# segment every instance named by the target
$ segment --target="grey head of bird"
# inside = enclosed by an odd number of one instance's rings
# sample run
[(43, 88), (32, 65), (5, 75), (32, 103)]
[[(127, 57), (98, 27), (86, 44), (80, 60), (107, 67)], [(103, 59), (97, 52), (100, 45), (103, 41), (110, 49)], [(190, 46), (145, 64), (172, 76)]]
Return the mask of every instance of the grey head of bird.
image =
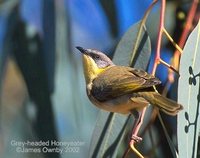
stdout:
[(92, 58), (96, 64), (98, 68), (104, 68), (109, 66), (114, 65), (114, 64), (109, 57), (104, 54), (104, 53), (94, 49), (85, 49), (79, 46), (75, 47), (82, 53)]

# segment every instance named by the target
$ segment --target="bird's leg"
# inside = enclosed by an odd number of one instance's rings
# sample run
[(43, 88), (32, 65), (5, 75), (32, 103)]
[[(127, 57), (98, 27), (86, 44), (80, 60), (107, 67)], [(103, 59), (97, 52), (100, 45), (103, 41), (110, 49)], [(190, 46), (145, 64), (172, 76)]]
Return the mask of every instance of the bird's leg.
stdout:
[(131, 139), (132, 140), (135, 142), (139, 142), (142, 141), (142, 138), (137, 135), (139, 130), (139, 128), (138, 127), (141, 115), (138, 111), (136, 111), (132, 114), (134, 115), (134, 120), (135, 118), (134, 123), (132, 128)]
[(131, 139), (132, 140), (135, 142), (139, 142), (143, 139), (141, 137), (137, 136), (139, 129), (141, 125), (140, 124), (141, 113), (136, 110), (134, 110), (133, 112), (132, 110), (132, 115), (133, 115), (135, 120), (134, 121), (132, 132)]
[(142, 154), (135, 148), (134, 144), (135, 142), (139, 142), (143, 139), (142, 138), (137, 136), (138, 133), (141, 126), (143, 122), (144, 116), (146, 110), (146, 106), (142, 111), (140, 114), (138, 111), (133, 111), (132, 114), (134, 115), (135, 119), (135, 121), (132, 132), (131, 140), (129, 144), (134, 153), (140, 158), (144, 158)]

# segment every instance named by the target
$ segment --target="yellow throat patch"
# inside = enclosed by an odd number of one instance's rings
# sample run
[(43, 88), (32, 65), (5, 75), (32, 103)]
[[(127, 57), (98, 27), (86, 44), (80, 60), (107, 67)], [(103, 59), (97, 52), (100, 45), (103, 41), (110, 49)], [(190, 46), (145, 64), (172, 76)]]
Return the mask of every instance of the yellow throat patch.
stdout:
[(94, 60), (89, 56), (84, 54), (83, 56), (83, 60), (84, 74), (86, 82), (86, 84), (89, 84), (94, 79), (101, 73), (107, 69), (109, 67), (103, 68), (98, 68), (98, 67)]

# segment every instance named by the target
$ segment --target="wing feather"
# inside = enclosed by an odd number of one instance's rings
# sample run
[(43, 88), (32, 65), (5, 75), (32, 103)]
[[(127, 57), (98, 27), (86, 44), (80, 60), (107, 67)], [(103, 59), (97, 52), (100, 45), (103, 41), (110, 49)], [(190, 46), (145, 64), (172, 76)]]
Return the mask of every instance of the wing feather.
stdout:
[(152, 75), (142, 70), (135, 69), (130, 67), (118, 66), (112, 66), (103, 72), (99, 74), (97, 78), (93, 80), (92, 89), (91, 88), (91, 93), (94, 97), (100, 101), (104, 101), (120, 96), (127, 94), (133, 93), (140, 90), (144, 90), (145, 89), (161, 83), (160, 80), (159, 80)]

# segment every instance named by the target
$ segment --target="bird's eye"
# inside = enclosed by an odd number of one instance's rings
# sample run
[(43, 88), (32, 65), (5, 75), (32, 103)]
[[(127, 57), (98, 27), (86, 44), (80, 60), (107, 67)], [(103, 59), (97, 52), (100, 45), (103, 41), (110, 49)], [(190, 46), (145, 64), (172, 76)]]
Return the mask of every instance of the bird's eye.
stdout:
[(97, 54), (95, 57), (96, 59), (100, 59), (100, 58)]

